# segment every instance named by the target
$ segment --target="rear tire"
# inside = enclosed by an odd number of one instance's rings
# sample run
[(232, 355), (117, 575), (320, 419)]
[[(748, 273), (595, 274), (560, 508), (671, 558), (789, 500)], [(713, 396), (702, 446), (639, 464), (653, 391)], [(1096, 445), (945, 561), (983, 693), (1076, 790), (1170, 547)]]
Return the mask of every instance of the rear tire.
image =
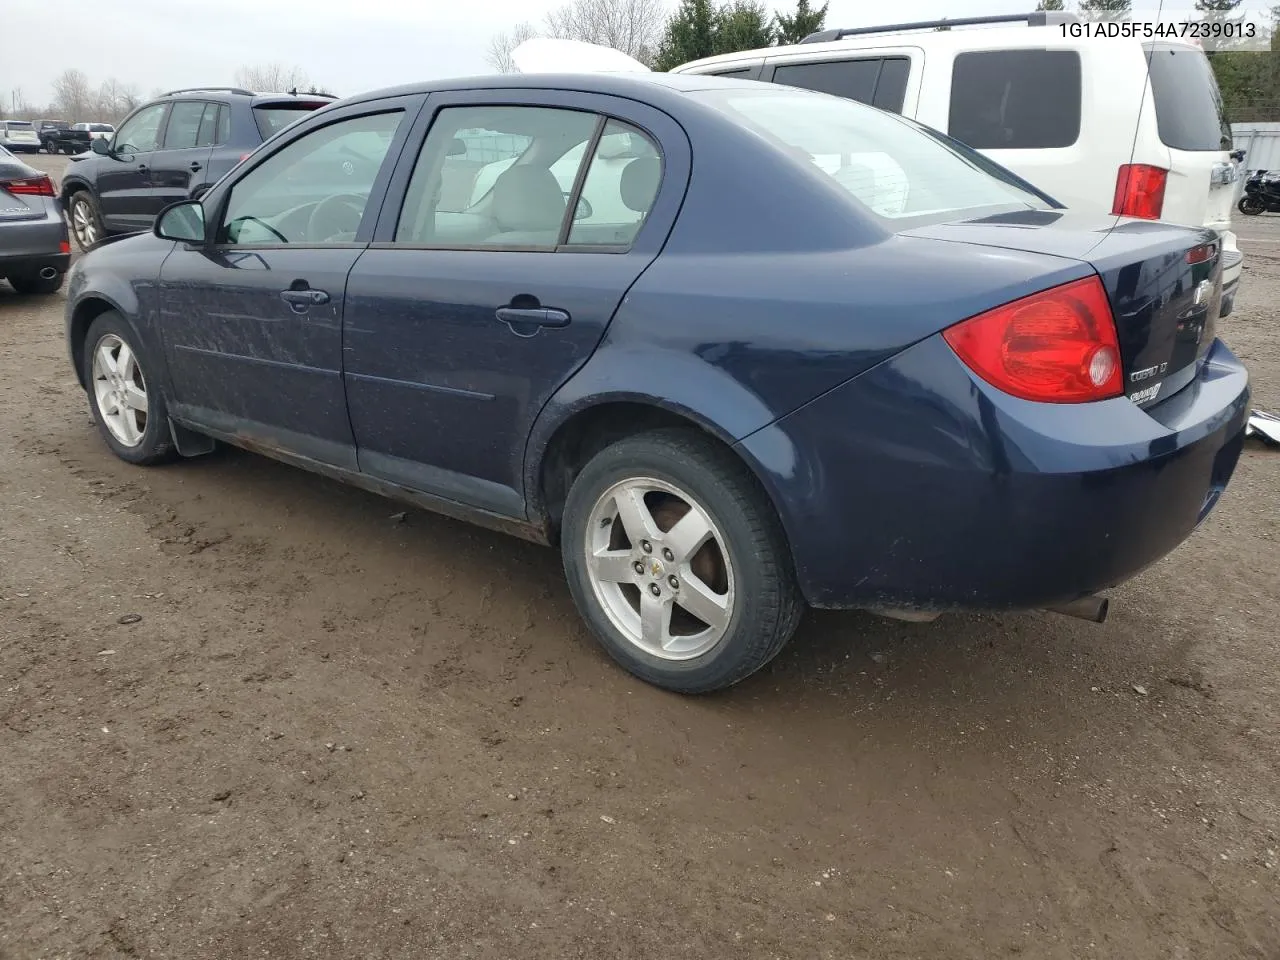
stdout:
[(16, 292), (25, 295), (46, 295), (55, 293), (61, 288), (65, 275), (60, 273), (50, 279), (44, 279), (35, 274), (27, 274), (8, 277), (9, 282)]
[(620, 440), (595, 455), (575, 478), (565, 504), (561, 548), (567, 579), (578, 609), (608, 654), (632, 674), (660, 688), (689, 695), (719, 690), (738, 683), (773, 660), (793, 634), (804, 610), (785, 536), (769, 501), (739, 459), (694, 430), (663, 429)]
[(79, 190), (72, 195), (68, 205), (68, 217), (70, 221), (71, 232), (81, 250), (87, 252), (94, 244), (105, 236), (105, 231), (97, 205), (91, 193), (86, 190)]
[(175, 459), (177, 454), (169, 426), (165, 401), (157, 382), (157, 373), (130, 326), (118, 312), (108, 311), (99, 316), (90, 327), (83, 348), (83, 376), (92, 412), (104, 441), (118, 458), (136, 465), (152, 465)]

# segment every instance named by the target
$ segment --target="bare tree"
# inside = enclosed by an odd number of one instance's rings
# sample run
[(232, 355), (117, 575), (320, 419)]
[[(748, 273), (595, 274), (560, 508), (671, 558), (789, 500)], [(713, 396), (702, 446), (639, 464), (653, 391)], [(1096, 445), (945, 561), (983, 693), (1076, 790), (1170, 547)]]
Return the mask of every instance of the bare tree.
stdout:
[(136, 86), (124, 83), (113, 77), (103, 82), (99, 89), (96, 106), (97, 119), (114, 122), (120, 120), (129, 113), (141, 102)]
[(548, 14), (546, 21), (550, 34), (555, 37), (582, 41), (614, 48), (648, 65), (652, 63), (665, 26), (665, 11), (661, 0), (573, 0)]
[(509, 33), (499, 33), (493, 37), (486, 60), (499, 73), (515, 73), (515, 66), (511, 59), (511, 52), (526, 40), (538, 36), (537, 28), (530, 22), (521, 22)]
[(256, 66), (242, 66), (235, 72), (235, 84), (256, 92), (285, 92), (295, 89), (306, 89), (311, 83), (306, 73), (299, 66), (289, 66), (276, 63)]
[(61, 74), (53, 83), (54, 97), (54, 106), (68, 121), (75, 122), (91, 119), (88, 115), (95, 105), (95, 97), (91, 89), (88, 77), (79, 69), (69, 69)]

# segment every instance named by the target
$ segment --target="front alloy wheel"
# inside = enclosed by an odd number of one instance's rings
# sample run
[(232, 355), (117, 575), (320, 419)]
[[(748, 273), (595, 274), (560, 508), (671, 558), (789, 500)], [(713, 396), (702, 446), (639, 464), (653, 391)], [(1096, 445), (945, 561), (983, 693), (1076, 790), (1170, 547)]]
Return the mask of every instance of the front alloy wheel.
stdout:
[(149, 406), (146, 383), (136, 357), (129, 345), (116, 334), (107, 334), (98, 341), (93, 354), (93, 389), (104, 424), (113, 437), (123, 446), (130, 448), (137, 447), (146, 431)]

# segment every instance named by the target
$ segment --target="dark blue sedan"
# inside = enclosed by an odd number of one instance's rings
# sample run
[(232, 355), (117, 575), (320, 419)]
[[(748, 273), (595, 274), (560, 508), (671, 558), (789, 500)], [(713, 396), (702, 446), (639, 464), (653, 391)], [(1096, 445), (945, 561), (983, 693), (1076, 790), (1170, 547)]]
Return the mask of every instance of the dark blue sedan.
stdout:
[(570, 589), (585, 619), (611, 655), (645, 681), (687, 693), (727, 687), (764, 666), (792, 636), (806, 604), (926, 619), (946, 610), (1054, 609), (1100, 619), (1106, 608), (1097, 595), (1166, 555), (1202, 521), (1225, 489), (1241, 450), (1249, 388), (1246, 370), (1215, 334), (1223, 274), (1218, 236), (1152, 221), (1082, 220), (1010, 173), (941, 135), (858, 103), (805, 91), (694, 75), (510, 76), (402, 87), (325, 106), (271, 139), (199, 200), (170, 206), (152, 233), (107, 242), (79, 261), (68, 286), (69, 352), (107, 446), (133, 464), (204, 454), (222, 440), (431, 509), (560, 546)]

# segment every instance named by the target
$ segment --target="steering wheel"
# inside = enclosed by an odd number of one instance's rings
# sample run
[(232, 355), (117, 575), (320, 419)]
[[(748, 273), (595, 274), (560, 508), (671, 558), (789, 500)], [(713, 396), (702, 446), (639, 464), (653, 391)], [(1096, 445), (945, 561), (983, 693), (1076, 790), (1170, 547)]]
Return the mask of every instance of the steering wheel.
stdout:
[(354, 236), (358, 229), (367, 201), (366, 197), (354, 194), (336, 194), (319, 201), (313, 209), (308, 220), (306, 235), (311, 242), (333, 239), (345, 235), (349, 235), (348, 239)]

